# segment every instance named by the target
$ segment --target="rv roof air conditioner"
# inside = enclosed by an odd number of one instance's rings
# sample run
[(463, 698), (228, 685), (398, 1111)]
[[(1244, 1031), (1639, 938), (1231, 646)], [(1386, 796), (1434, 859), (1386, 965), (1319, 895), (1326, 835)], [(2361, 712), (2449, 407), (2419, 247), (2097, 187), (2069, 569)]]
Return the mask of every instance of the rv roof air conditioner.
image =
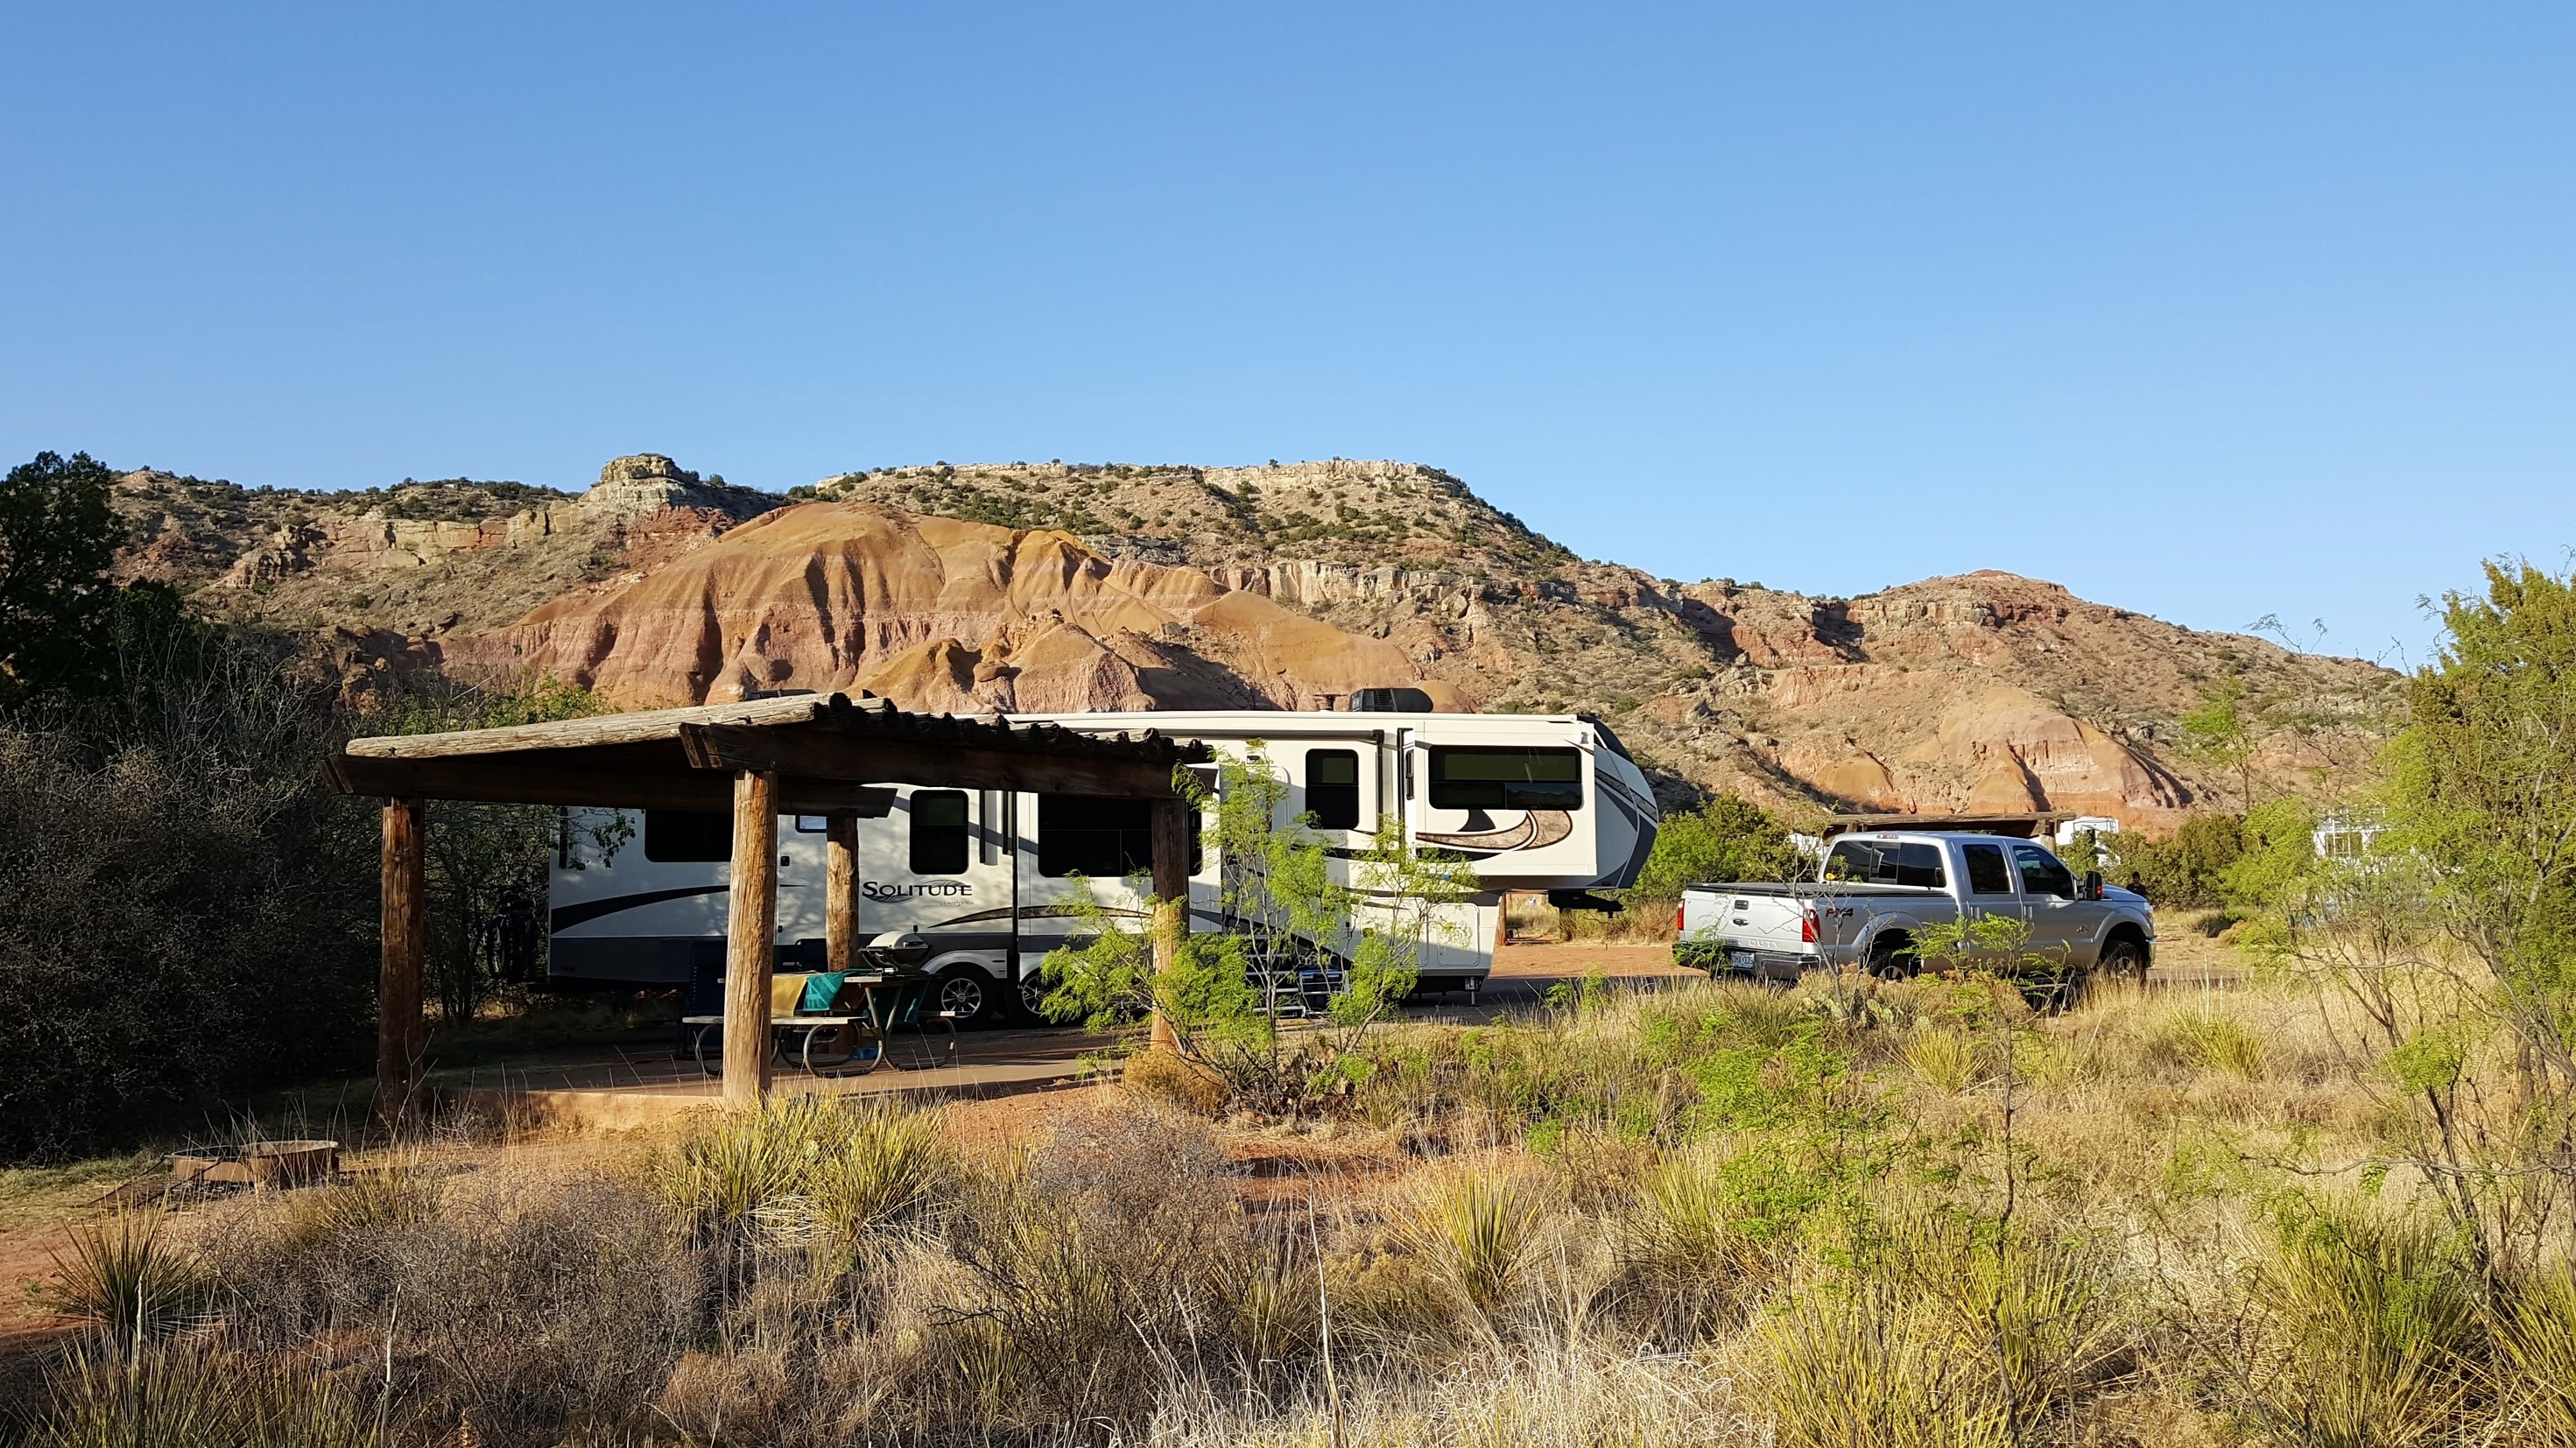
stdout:
[(1349, 710), (1356, 712), (1434, 712), (1433, 702), (1425, 690), (1409, 687), (1381, 687), (1356, 690), (1350, 697)]

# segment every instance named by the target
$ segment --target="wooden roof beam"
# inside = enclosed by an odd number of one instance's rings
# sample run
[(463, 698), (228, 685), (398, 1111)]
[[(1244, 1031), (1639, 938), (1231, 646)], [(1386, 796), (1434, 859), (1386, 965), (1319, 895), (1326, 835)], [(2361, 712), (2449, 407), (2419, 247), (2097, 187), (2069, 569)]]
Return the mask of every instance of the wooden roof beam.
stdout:
[[(349, 794), (562, 806), (723, 812), (732, 808), (733, 788), (730, 777), (706, 772), (590, 770), (558, 764), (486, 758), (372, 759), (347, 755), (326, 763), (326, 777), (336, 791)], [(895, 792), (880, 785), (791, 777), (781, 781), (779, 793), (782, 813), (882, 818), (890, 812)]]
[(769, 771), (801, 778), (838, 778), (942, 787), (1154, 799), (1175, 797), (1171, 763), (1139, 758), (1091, 758), (1076, 750), (1064, 754), (887, 738), (826, 728), (782, 729), (720, 725), (688, 725), (681, 732), (691, 763), (702, 770)]

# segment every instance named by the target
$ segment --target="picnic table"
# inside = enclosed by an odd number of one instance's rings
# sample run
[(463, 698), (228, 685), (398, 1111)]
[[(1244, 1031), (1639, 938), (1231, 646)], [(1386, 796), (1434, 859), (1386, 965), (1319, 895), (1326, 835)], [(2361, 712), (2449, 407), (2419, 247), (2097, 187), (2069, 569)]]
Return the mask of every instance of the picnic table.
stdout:
[[(935, 978), (919, 970), (891, 967), (846, 973), (834, 994), (832, 1009), (809, 1013), (801, 1008), (811, 976), (782, 973), (773, 979), (770, 1024), (774, 1057), (783, 1065), (795, 1065), (816, 1076), (867, 1074), (883, 1063), (890, 1034), (906, 1024), (922, 1031), (927, 1046), (927, 1021), (935, 1020), (948, 1028), (946, 1058), (954, 1062), (958, 1043), (956, 1018), (952, 1011), (923, 1012)], [(721, 1075), (723, 1014), (682, 1016), (681, 1025), (691, 1028), (689, 1051), (704, 1076)], [(707, 1048), (711, 1037), (717, 1046), (712, 1058)]]

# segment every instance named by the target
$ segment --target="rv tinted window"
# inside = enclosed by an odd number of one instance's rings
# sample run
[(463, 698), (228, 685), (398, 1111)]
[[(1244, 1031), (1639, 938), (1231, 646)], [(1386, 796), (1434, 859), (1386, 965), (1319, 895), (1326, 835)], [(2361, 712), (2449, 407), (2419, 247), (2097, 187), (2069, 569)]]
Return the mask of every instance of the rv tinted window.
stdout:
[(1357, 829), (1360, 821), (1359, 757), (1351, 750), (1308, 750), (1306, 757), (1306, 801), (1318, 829)]
[(643, 847), (646, 860), (658, 863), (730, 863), (732, 848), (732, 818), (729, 812), (646, 810)]
[(1977, 895), (2011, 895), (2015, 892), (2001, 845), (1970, 843), (1962, 846), (1971, 892)]
[(2025, 894), (2049, 895), (2067, 899), (2075, 898), (2075, 883), (2069, 869), (2045, 848), (2031, 844), (2016, 844), (2011, 849), (2021, 873)]
[(910, 870), (916, 875), (945, 875), (965, 873), (968, 864), (969, 838), (967, 794), (953, 790), (918, 790), (910, 798)]
[(1429, 751), (1429, 803), (1435, 807), (1456, 809), (1503, 808), (1576, 810), (1582, 807), (1581, 756), (1574, 748), (1433, 747)]
[[(1114, 879), (1151, 870), (1151, 805), (1147, 801), (1096, 797), (1041, 795), (1038, 802), (1037, 850), (1039, 875), (1055, 878), (1078, 874), (1097, 879)], [(1200, 815), (1194, 810), (1190, 815), (1188, 872), (1196, 874), (1200, 867)]]
[(1823, 877), (1828, 881), (1940, 888), (1946, 881), (1938, 847), (1925, 843), (1903, 843), (1846, 839), (1836, 843), (1828, 856)]

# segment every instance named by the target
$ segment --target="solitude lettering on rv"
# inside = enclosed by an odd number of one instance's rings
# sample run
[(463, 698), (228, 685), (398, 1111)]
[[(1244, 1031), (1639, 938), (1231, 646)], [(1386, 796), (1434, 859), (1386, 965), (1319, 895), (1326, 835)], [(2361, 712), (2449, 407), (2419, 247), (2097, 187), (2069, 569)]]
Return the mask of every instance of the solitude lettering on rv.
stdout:
[(961, 898), (971, 896), (974, 890), (969, 883), (961, 881), (938, 881), (895, 884), (877, 881), (864, 881), (861, 886), (862, 896), (874, 900), (895, 900), (929, 897)]

